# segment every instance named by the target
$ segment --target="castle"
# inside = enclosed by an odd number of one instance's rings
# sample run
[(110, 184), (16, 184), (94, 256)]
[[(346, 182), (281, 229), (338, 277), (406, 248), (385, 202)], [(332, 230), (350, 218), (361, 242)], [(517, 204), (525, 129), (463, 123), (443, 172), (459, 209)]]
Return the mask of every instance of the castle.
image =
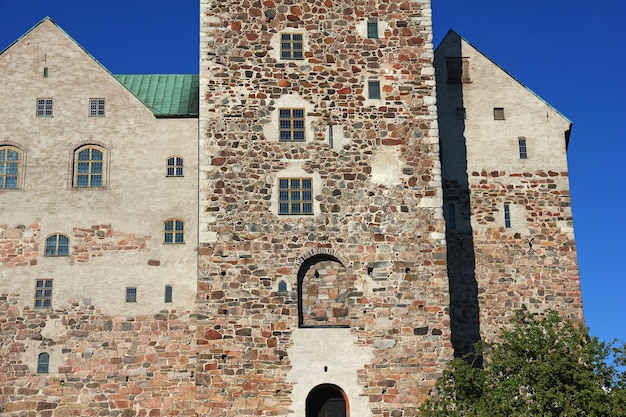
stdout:
[(113, 75), (48, 17), (0, 53), (0, 320), (0, 412), (8, 416), (280, 416), (414, 417), (449, 359), (467, 352), (477, 340), (490, 340), (523, 303), (532, 311), (555, 309), (569, 318), (583, 320), (570, 202), (566, 150), (572, 123), (452, 30), (433, 50), (430, 0), (266, 2), (200, 0), (200, 75), (145, 74)]

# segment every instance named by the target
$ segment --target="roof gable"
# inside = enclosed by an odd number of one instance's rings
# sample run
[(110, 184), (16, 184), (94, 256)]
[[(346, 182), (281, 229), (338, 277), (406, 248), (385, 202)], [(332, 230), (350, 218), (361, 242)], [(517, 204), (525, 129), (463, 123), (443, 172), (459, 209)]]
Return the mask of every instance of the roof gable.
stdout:
[(465, 44), (466, 46), (471, 48), (491, 63), (495, 67), (497, 68), (535, 97), (546, 105), (564, 119), (571, 124), (572, 122), (563, 114), (531, 89), (506, 70), (466, 39), (451, 29), (450, 29), (435, 50), (435, 54), (438, 55), (440, 51), (445, 45), (458, 40)]

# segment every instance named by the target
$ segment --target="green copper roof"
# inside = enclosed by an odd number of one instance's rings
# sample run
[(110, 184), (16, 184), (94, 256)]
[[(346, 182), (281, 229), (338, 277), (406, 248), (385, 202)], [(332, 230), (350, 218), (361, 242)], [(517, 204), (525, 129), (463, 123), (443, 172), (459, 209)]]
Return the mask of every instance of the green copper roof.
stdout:
[(199, 96), (199, 75), (195, 74), (133, 74), (131, 75), (114, 75), (120, 82), (141, 101), (152, 110), (155, 116), (160, 117), (198, 117)]

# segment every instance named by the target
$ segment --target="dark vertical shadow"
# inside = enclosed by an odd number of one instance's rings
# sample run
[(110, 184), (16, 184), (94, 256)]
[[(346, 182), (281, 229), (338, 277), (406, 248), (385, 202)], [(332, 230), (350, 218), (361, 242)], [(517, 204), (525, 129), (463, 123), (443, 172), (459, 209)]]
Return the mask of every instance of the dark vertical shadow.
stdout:
[(444, 39), (437, 49), (435, 55), (435, 61), (437, 84), (437, 95), (444, 204), (444, 215), (446, 222), (447, 258), (450, 299), (451, 337), (455, 357), (460, 357), (472, 352), (474, 345), (481, 340), (480, 333), (478, 294), (478, 286), (476, 278), (474, 245), (471, 221), (471, 204), (467, 160), (467, 150), (465, 132), (465, 106), (463, 92), (464, 83), (471, 82), (471, 73), (459, 75), (458, 79), (450, 79), (448, 75), (449, 59), (463, 57), (460, 37), (451, 31)]

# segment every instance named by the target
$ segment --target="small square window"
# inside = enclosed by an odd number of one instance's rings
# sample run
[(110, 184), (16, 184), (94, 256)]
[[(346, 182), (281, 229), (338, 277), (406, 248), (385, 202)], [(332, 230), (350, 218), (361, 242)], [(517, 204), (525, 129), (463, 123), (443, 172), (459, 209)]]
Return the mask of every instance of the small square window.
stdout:
[(279, 214), (300, 215), (313, 215), (312, 189), (312, 178), (279, 178)]
[(456, 120), (465, 120), (466, 118), (466, 109), (463, 107), (457, 107), (455, 110), (455, 116)]
[(282, 142), (304, 142), (305, 138), (305, 109), (279, 109), (279, 140)]
[(37, 106), (36, 113), (37, 117), (52, 117), (53, 115), (53, 99), (38, 99), (37, 102)]
[(52, 293), (53, 285), (53, 279), (37, 279), (35, 289), (35, 308), (51, 308)]
[(518, 138), (518, 142), (519, 154), (520, 159), (526, 159), (528, 158), (527, 147), (526, 139), (524, 138)]
[(369, 80), (368, 83), (368, 98), (371, 99), (379, 99), (381, 98), (381, 94), (380, 81), (378, 80)]
[(371, 39), (377, 39), (379, 38), (378, 31), (378, 20), (375, 18), (368, 18), (367, 25), (367, 37)]
[(300, 60), (304, 58), (303, 38), (303, 34), (297, 33), (281, 33), (281, 59), (292, 60)]
[(89, 115), (92, 117), (104, 117), (105, 115), (105, 99), (90, 99)]
[(494, 116), (494, 120), (505, 120), (504, 108), (497, 107), (499, 108), (493, 108)]
[(165, 288), (165, 295), (164, 299), (165, 303), (172, 303), (173, 301), (173, 289), (171, 285), (166, 285)]
[(135, 287), (127, 287), (126, 290), (126, 303), (133, 303), (137, 302), (137, 288)]

